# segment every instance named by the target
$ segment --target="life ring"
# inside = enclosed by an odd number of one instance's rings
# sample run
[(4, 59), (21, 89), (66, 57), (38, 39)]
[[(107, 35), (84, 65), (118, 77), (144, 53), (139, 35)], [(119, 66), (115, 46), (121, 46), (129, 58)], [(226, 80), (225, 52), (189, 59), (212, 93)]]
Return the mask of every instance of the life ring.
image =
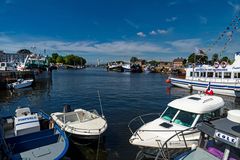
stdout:
[(214, 67), (217, 68), (219, 67), (219, 62), (217, 61), (215, 62), (214, 63)]
[(221, 63), (221, 67), (224, 68), (227, 66), (227, 62), (226, 61), (222, 61)]

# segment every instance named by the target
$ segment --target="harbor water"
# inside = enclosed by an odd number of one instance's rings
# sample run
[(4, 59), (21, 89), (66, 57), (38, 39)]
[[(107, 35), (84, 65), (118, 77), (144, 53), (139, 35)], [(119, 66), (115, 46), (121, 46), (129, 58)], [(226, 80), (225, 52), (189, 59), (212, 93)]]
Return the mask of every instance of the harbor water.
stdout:
[[(132, 146), (128, 141), (131, 135), (128, 126), (130, 120), (137, 116), (148, 113), (158, 113), (162, 112), (170, 101), (190, 94), (188, 90), (172, 87), (164, 81), (168, 78), (168, 75), (163, 74), (143, 73), (126, 73), (108, 72), (104, 69), (94, 68), (86, 68), (88, 69), (76, 70), (57, 70), (53, 71), (51, 79), (39, 81), (30, 88), (18, 90), (11, 92), (7, 90), (0, 90), (0, 115), (3, 116), (14, 114), (15, 109), (19, 107), (27, 106), (33, 109), (40, 109), (49, 114), (53, 112), (62, 111), (64, 104), (69, 104), (72, 108), (97, 109), (101, 115), (97, 91), (100, 92), (103, 109), (104, 114), (108, 122), (108, 128), (101, 140), (99, 147), (80, 143), (82, 142), (71, 141), (71, 144), (65, 159), (97, 160), (134, 160), (139, 150), (136, 146)], [(240, 108), (240, 100), (233, 97), (228, 97), (222, 96), (225, 101), (225, 107), (230, 109), (235, 108)]]

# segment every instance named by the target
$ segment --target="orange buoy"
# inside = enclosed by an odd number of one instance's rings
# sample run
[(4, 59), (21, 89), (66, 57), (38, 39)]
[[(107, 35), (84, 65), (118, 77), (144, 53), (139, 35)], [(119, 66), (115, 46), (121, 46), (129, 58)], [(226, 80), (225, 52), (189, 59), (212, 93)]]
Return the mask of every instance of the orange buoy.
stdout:
[(166, 83), (170, 83), (171, 81), (172, 80), (168, 79), (167, 78)]

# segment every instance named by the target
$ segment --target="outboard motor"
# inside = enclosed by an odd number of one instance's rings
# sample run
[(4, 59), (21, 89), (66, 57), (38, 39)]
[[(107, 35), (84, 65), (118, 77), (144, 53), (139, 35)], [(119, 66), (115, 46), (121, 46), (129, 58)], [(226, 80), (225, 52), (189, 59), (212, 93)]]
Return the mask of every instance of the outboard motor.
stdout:
[(70, 106), (71, 105), (66, 104), (65, 106), (64, 104), (63, 111), (65, 113), (73, 111), (72, 110)]

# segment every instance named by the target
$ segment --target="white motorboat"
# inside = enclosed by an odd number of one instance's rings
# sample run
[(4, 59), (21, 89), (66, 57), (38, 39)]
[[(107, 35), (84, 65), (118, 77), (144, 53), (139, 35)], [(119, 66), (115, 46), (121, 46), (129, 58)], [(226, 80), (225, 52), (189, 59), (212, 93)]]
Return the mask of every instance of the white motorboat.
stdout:
[(69, 142), (67, 137), (65, 133), (61, 130), (59, 126), (51, 122), (50, 116), (41, 111), (32, 113), (29, 108), (25, 107), (27, 108), (22, 108), (16, 109), (14, 116), (9, 116), (0, 118), (0, 138), (1, 150), (3, 154), (0, 156), (6, 156), (6, 158), (0, 157), (6, 159), (10, 159), (14, 160), (25, 159), (33, 160), (60, 159), (65, 155), (67, 151), (69, 146)]
[(96, 110), (90, 111), (89, 111), (82, 109), (76, 109), (72, 112), (69, 105), (66, 105), (67, 109), (64, 108), (64, 112), (56, 112), (51, 114), (52, 119), (66, 132), (71, 135), (78, 138), (87, 139), (97, 139), (107, 128), (107, 122), (104, 116), (100, 116), (97, 112)]
[(200, 123), (197, 127), (201, 132), (201, 136), (199, 140), (199, 146), (192, 149), (192, 150), (185, 152), (174, 158), (174, 160), (229, 160), (239, 160), (240, 158), (240, 110), (230, 110), (227, 117), (213, 121), (209, 122)]
[(31, 86), (33, 82), (33, 79), (23, 80), (25, 79), (18, 79), (17, 82), (12, 83), (8, 84), (8, 88), (12, 89), (16, 89), (25, 88)]
[[(132, 134), (131, 139), (130, 137), (129, 142), (133, 145), (139, 146), (141, 148), (152, 148), (161, 149), (163, 144), (172, 136), (176, 134), (177, 132), (189, 129), (186, 135), (173, 138), (167, 144), (167, 148), (184, 148), (186, 143), (190, 148), (193, 144), (197, 144), (200, 135), (198, 131), (193, 128), (198, 123), (202, 121), (206, 121), (211, 119), (220, 118), (222, 110), (220, 109), (224, 106), (224, 102), (222, 97), (199, 94), (195, 94), (183, 98), (177, 99), (169, 103), (168, 106), (162, 114), (157, 114), (158, 118), (152, 121), (148, 122), (145, 121), (147, 117), (152, 116), (152, 114), (150, 114), (139, 116), (130, 121), (128, 127)], [(132, 128), (133, 128), (137, 121), (138, 125), (140, 121), (143, 125), (134, 132)], [(182, 141), (184, 137), (186, 141)]]
[(218, 63), (220, 62), (215, 62), (214, 66), (206, 65), (191, 66), (185, 69), (186, 71), (186, 75), (185, 79), (172, 77), (169, 79), (172, 85), (183, 88), (196, 90), (199, 91), (205, 91), (210, 81), (211, 85), (212, 90), (213, 89), (214, 93), (218, 94), (231, 96), (240, 97), (240, 52), (236, 52), (235, 55), (235, 59), (234, 63), (230, 65), (225, 62), (221, 62), (221, 64)]

